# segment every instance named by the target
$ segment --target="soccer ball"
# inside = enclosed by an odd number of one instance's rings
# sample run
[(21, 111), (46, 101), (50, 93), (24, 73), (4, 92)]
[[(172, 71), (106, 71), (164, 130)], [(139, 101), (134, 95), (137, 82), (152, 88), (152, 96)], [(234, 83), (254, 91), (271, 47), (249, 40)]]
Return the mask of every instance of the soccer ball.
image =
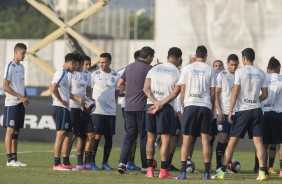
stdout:
[(89, 114), (93, 113), (95, 111), (96, 107), (95, 101), (93, 99), (89, 99), (87, 98), (84, 103), (83, 111)]
[(157, 167), (157, 162), (154, 158), (153, 161), (153, 166), (155, 170)]
[(229, 163), (227, 167), (228, 167), (229, 170), (235, 173), (238, 173), (240, 171), (241, 165), (239, 161), (234, 159), (232, 159)]
[(192, 161), (187, 161), (187, 165), (186, 172), (189, 173), (193, 173), (194, 172), (196, 167), (195, 168), (195, 163)]

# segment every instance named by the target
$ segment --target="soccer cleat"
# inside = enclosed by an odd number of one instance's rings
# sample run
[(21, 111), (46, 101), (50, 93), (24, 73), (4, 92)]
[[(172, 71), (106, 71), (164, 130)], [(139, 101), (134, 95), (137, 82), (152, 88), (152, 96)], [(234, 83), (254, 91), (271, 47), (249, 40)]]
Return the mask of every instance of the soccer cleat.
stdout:
[(216, 173), (219, 173), (221, 171), (222, 167), (218, 167), (220, 168), (216, 169)]
[(169, 171), (179, 171), (181, 170), (177, 168), (173, 165), (169, 165), (167, 169)]
[(118, 166), (117, 171), (121, 174), (125, 174), (126, 170), (126, 165), (122, 163), (121, 162)]
[(132, 170), (141, 171), (141, 168), (137, 166), (136, 166), (134, 162), (128, 162), (128, 164), (126, 166), (127, 169)]
[(203, 178), (205, 180), (210, 180), (210, 173), (209, 172), (205, 172)]
[(266, 176), (264, 171), (259, 170), (259, 174), (256, 180), (258, 181), (262, 181), (266, 180)]
[(145, 174), (147, 174), (147, 168), (141, 168), (140, 173)]
[(77, 165), (76, 168), (76, 170), (84, 170), (86, 168), (82, 165)]
[(15, 162), (22, 167), (26, 167), (28, 165), (23, 163), (22, 163), (18, 160)]
[(267, 180), (271, 179), (270, 178), (269, 174), (265, 174), (265, 179)]
[(11, 167), (20, 167), (20, 165), (16, 162), (13, 160), (9, 162), (7, 160), (6, 166)]
[(68, 165), (61, 164), (62, 167), (66, 169), (70, 169), (71, 171), (71, 169), (75, 168), (72, 164), (68, 164)]
[(148, 166), (147, 171), (146, 177), (154, 177), (154, 168), (153, 167), (149, 167)]
[(183, 172), (179, 174), (175, 179), (181, 180), (185, 180), (186, 178), (186, 172)]
[(270, 174), (277, 174), (277, 173), (273, 167), (272, 167), (268, 168), (269, 175)]
[(221, 169), (217, 174), (211, 177), (211, 179), (213, 179), (224, 180), (225, 172), (224, 173)]
[(103, 162), (102, 165), (101, 170), (113, 170), (113, 168), (112, 168), (107, 164), (109, 163)]
[(161, 169), (159, 174), (159, 178), (172, 178), (173, 177), (172, 174), (171, 174), (166, 170), (168, 169)]
[(63, 171), (70, 170), (64, 167), (62, 167), (62, 164), (60, 164), (56, 166), (53, 166), (53, 170), (56, 171)]
[(88, 170), (99, 171), (100, 169), (101, 168), (97, 167), (95, 163), (90, 163), (85, 165), (86, 170)]

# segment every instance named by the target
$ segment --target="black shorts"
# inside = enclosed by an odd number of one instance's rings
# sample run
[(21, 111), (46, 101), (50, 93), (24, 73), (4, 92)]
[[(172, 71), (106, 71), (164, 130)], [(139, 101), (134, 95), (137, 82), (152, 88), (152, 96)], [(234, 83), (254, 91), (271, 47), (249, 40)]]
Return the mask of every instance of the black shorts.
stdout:
[(84, 134), (94, 132), (94, 127), (92, 122), (92, 118), (91, 115), (86, 113), (79, 108), (72, 108), (71, 111), (71, 118), (72, 130), (73, 134), (80, 137), (85, 137), (86, 135)]
[(282, 144), (282, 113), (278, 113), (271, 111), (267, 112), (265, 112), (263, 116), (263, 143), (266, 144)]
[(7, 128), (8, 127), (14, 128), (17, 129), (23, 128), (24, 124), (25, 114), (25, 108), (23, 104), (24, 103), (20, 103), (14, 106), (5, 106), (3, 121), (3, 127)]
[(228, 135), (229, 136), (231, 132), (230, 133), (231, 129), (231, 125), (232, 124), (228, 123), (228, 116), (226, 115), (224, 115), (225, 121), (222, 123), (218, 123), (217, 121), (217, 127), (218, 133), (224, 133)]
[(198, 106), (188, 106), (184, 108), (183, 117), (182, 116), (181, 127), (182, 133), (185, 135), (190, 135), (194, 137), (196, 137), (200, 136), (201, 133), (206, 134), (210, 134), (211, 126), (210, 127), (211, 123), (212, 113), (210, 109), (206, 107)]
[(217, 135), (217, 118), (214, 118), (211, 122), (211, 129), (210, 127), (211, 131), (210, 129), (210, 135), (213, 136)]
[(233, 123), (231, 127), (231, 133), (230, 137), (237, 137), (243, 139), (247, 131), (248, 131), (249, 138), (252, 139), (254, 135), (256, 137), (261, 137), (263, 134), (263, 113), (261, 108), (257, 108), (255, 109), (254, 109), (243, 111), (236, 112), (234, 118)]
[(53, 113), (53, 117), (55, 121), (56, 125), (56, 129), (57, 131), (64, 130), (67, 132), (72, 132), (71, 122), (70, 117), (70, 111), (66, 108), (58, 106), (54, 106), (52, 107)]
[[(153, 115), (148, 113), (146, 115), (146, 131), (149, 132), (161, 134), (172, 134), (172, 125), (173, 121), (174, 113), (173, 107), (169, 104), (165, 104), (162, 109), (160, 109), (157, 113)], [(147, 110), (153, 105), (151, 104), (147, 105), (146, 106), (146, 110)]]
[(172, 124), (171, 135), (173, 136), (177, 136), (178, 138), (181, 134), (181, 124), (178, 116), (174, 116), (172, 120)]
[(108, 115), (94, 114), (92, 115), (92, 119), (94, 126), (94, 134), (103, 135), (114, 135), (115, 133), (116, 116), (114, 115)]

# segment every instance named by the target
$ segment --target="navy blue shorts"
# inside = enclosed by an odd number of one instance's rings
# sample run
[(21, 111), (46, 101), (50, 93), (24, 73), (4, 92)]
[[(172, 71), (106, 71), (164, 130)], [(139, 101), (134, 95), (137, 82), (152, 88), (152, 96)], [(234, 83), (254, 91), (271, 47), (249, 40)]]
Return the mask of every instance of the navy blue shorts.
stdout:
[[(165, 104), (162, 109), (161, 109), (155, 114), (154, 115), (146, 113), (146, 131), (149, 132), (161, 134), (172, 134), (172, 127), (173, 123), (174, 111), (173, 107), (169, 104)], [(152, 105), (153, 104), (150, 104), (146, 105), (146, 110), (148, 110)]]
[(108, 115), (94, 114), (92, 115), (92, 119), (94, 126), (94, 134), (103, 135), (114, 135), (115, 133), (116, 116), (114, 115)]
[(91, 115), (86, 113), (79, 108), (72, 108), (71, 111), (71, 118), (72, 130), (73, 134), (80, 137), (85, 137), (86, 135), (84, 134), (94, 132), (94, 127), (92, 121)]
[(254, 135), (256, 137), (261, 137), (263, 134), (263, 113), (261, 108), (257, 108), (255, 109), (254, 109), (243, 111), (236, 112), (234, 118), (233, 123), (231, 127), (231, 133), (230, 137), (237, 137), (243, 139), (247, 131), (248, 131), (249, 138), (252, 139)]
[(171, 134), (173, 136), (177, 136), (178, 138), (181, 134), (181, 124), (178, 116), (174, 116), (172, 120), (172, 127), (171, 131), (172, 129)]
[(230, 133), (231, 129), (231, 125), (232, 124), (228, 123), (228, 116), (226, 115), (224, 115), (225, 119), (226, 120), (222, 123), (218, 123), (217, 121), (217, 127), (218, 133), (224, 133), (228, 135), (229, 136), (231, 132)]
[(211, 127), (211, 123), (212, 113), (210, 109), (206, 107), (198, 106), (188, 106), (184, 108), (183, 117), (182, 116), (181, 127), (182, 133), (185, 135), (190, 135), (194, 137), (196, 137), (200, 136), (201, 133), (206, 134), (210, 134)]
[(266, 144), (282, 144), (282, 113), (277, 113), (273, 111), (268, 111), (270, 112), (265, 112), (263, 116), (263, 143)]
[(3, 121), (3, 127), (7, 128), (8, 127), (14, 128), (17, 129), (23, 128), (24, 124), (25, 114), (25, 108), (23, 104), (24, 103), (20, 103), (14, 106), (5, 106)]
[(211, 122), (211, 126), (210, 135), (213, 136), (217, 135), (217, 118), (214, 118)]
[(70, 111), (66, 108), (58, 106), (54, 106), (52, 107), (53, 113), (53, 117), (55, 121), (56, 125), (56, 129), (57, 131), (64, 130), (67, 132), (72, 132), (72, 129), (70, 115)]

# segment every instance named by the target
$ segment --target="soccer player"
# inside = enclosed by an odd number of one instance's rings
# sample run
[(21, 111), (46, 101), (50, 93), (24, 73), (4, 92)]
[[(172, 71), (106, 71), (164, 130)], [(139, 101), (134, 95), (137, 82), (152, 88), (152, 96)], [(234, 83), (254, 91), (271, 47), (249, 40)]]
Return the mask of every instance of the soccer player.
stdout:
[(18, 138), (21, 128), (23, 128), (25, 115), (25, 106), (29, 104), (29, 101), (24, 84), (25, 75), (25, 71), (24, 67), (20, 62), (24, 60), (27, 48), (25, 44), (21, 43), (17, 43), (14, 48), (14, 55), (13, 60), (9, 62), (6, 66), (4, 71), (3, 88), (5, 92), (6, 96), (5, 101), (5, 108), (4, 113), (3, 126), (6, 128), (5, 145), (7, 157), (7, 161), (6, 166), (21, 166), (23, 167), (28, 165), (23, 163), (18, 160), (17, 155)]
[[(65, 62), (62, 68), (56, 71), (53, 77), (52, 82), (50, 88), (52, 92), (53, 104), (53, 117), (56, 123), (56, 137), (54, 147), (54, 165), (53, 170), (64, 170), (73, 169), (73, 167), (69, 161), (69, 148), (71, 144), (72, 137), (72, 133), (70, 117), (70, 95), (71, 97), (70, 88), (70, 84), (67, 73), (70, 72), (74, 72), (77, 68), (79, 64), (79, 59), (76, 54), (72, 53), (68, 53), (65, 57)], [(61, 150), (63, 155), (63, 165), (60, 160)]]
[[(211, 153), (211, 159), (212, 161), (213, 151), (213, 146), (215, 139), (216, 134), (217, 136), (217, 112), (214, 106), (213, 108), (214, 110), (213, 119), (211, 123), (210, 139)], [(213, 67), (216, 73), (216, 75), (218, 75), (220, 71), (224, 69), (224, 65), (222, 61), (220, 60), (215, 60), (213, 63)], [(211, 165), (210, 172), (212, 171), (212, 167)]]
[[(222, 160), (225, 150), (228, 141), (231, 124), (228, 123), (227, 118), (230, 106), (229, 107), (231, 97), (232, 87), (233, 89), (234, 78), (234, 74), (237, 68), (238, 68), (239, 62), (238, 56), (234, 54), (232, 54), (228, 56), (227, 61), (227, 68), (226, 70), (222, 70), (217, 76), (217, 82), (215, 90), (215, 105), (217, 112), (217, 119), (218, 141), (216, 149), (216, 169), (219, 171), (218, 169), (222, 167)], [(233, 112), (233, 116), (234, 114), (236, 112)], [(229, 173), (231, 173), (228, 169)]]
[(147, 98), (143, 90), (145, 79), (148, 72), (152, 67), (150, 64), (153, 60), (155, 51), (149, 47), (143, 47), (140, 52), (140, 59), (128, 65), (125, 70), (118, 83), (118, 87), (126, 92), (125, 97), (125, 119), (126, 135), (124, 139), (121, 151), (119, 164), (117, 169), (120, 174), (124, 174), (126, 170), (126, 166), (130, 153), (131, 146), (134, 141), (139, 135), (140, 143), (140, 151), (142, 166), (141, 172), (146, 173), (147, 164), (146, 159), (146, 145), (147, 139), (145, 117), (146, 111), (146, 100)]
[[(282, 177), (282, 150), (281, 152), (282, 146), (282, 138), (281, 133), (282, 129), (281, 122), (281, 115), (282, 109), (281, 105), (282, 89), (281, 91), (282, 83), (282, 76), (278, 74), (280, 73), (281, 65), (279, 61), (275, 57), (271, 57), (269, 61), (267, 69), (268, 73), (266, 77), (267, 84), (268, 90), (268, 98), (262, 102), (262, 105), (264, 113), (263, 130), (263, 142), (265, 147), (266, 155), (266, 161), (268, 157), (268, 150), (271, 151), (270, 147), (271, 143), (274, 147), (276, 144), (280, 144), (280, 177)], [(273, 166), (274, 158), (272, 162), (268, 165), (273, 164), (269, 167), (268, 171), (272, 171), (270, 169), (271, 167), (274, 172)]]
[[(77, 164), (76, 169), (79, 170), (87, 169), (91, 169), (91, 161), (92, 153), (93, 145), (92, 147), (94, 133), (94, 129), (91, 117), (91, 115), (86, 113), (82, 109), (87, 96), (89, 100), (92, 96), (91, 91), (91, 73), (86, 69), (88, 68), (86, 64), (90, 60), (85, 60), (82, 56), (78, 54), (79, 60), (81, 61), (75, 73), (68, 72), (68, 76), (70, 83), (71, 97), (70, 104), (71, 110), (71, 114), (70, 114), (73, 132), (73, 142), (77, 136), (78, 140), (77, 141)], [(85, 152), (85, 161), (83, 166), (83, 160), (84, 150)], [(90, 63), (91, 66), (91, 60)]]
[[(128, 159), (128, 164), (127, 162), (126, 168), (130, 170), (134, 170), (141, 171), (141, 168), (135, 165), (135, 157), (137, 142), (137, 136), (136, 138), (133, 142), (131, 149), (131, 151), (130, 155)], [(137, 61), (139, 59), (140, 55), (140, 50), (137, 50), (134, 54), (134, 60)], [(124, 97), (122, 100), (122, 101), (121, 105), (123, 118), (124, 118), (125, 99)], [(124, 67), (117, 71), (121, 77), (126, 67)], [(125, 91), (124, 93), (121, 89), (122, 93), (119, 94), (119, 97), (123, 97), (125, 96)], [(126, 132), (126, 127), (125, 130)], [(125, 125), (125, 122), (124, 123)]]
[(245, 66), (236, 70), (235, 75), (234, 84), (231, 96), (229, 113), (228, 114), (228, 120), (231, 124), (232, 120), (232, 114), (237, 101), (237, 111), (233, 120), (231, 133), (229, 141), (223, 159), (222, 168), (219, 173), (212, 177), (212, 179), (224, 179), (227, 165), (232, 157), (233, 152), (240, 138), (244, 138), (246, 131), (248, 131), (250, 139), (252, 136), (257, 153), (257, 156), (259, 160), (259, 174), (257, 180), (261, 181), (266, 179), (265, 173), (266, 169), (265, 158), (265, 152), (262, 139), (263, 127), (262, 119), (263, 115), (260, 102), (266, 99), (268, 95), (268, 91), (267, 89), (265, 75), (263, 71), (257, 67), (253, 65), (255, 58), (255, 51), (251, 48), (247, 48), (242, 51), (242, 61)]
[[(172, 134), (172, 130), (171, 128), (173, 125), (172, 119), (174, 116), (174, 103), (173, 101), (168, 104), (166, 104), (155, 114), (151, 114), (147, 113), (146, 116), (147, 143), (146, 147), (147, 163), (148, 168), (146, 177), (154, 177), (154, 172), (153, 161), (155, 150), (155, 142), (157, 134), (160, 134), (162, 143), (160, 148), (161, 164), (161, 169), (159, 174), (159, 178), (169, 178), (173, 176), (167, 171), (168, 163), (168, 159), (170, 144), (170, 134)], [(176, 47), (169, 48), (167, 59), (167, 63), (158, 65), (154, 67), (148, 72), (144, 85), (144, 92), (148, 98), (147, 103), (147, 110), (149, 110), (151, 106), (157, 102), (162, 100), (169, 96), (173, 90), (180, 76), (180, 72), (177, 67), (181, 59), (182, 53), (180, 49)]]
[(181, 95), (184, 100), (184, 110), (182, 119), (181, 123), (181, 127), (183, 135), (183, 141), (181, 151), (181, 172), (177, 179), (186, 179), (186, 172), (188, 152), (189, 154), (191, 149), (192, 151), (194, 145), (190, 143), (195, 139), (195, 137), (201, 135), (202, 143), (204, 164), (205, 168), (204, 175), (203, 179), (206, 180), (210, 179), (210, 167), (211, 161), (210, 154), (211, 156), (210, 137), (210, 124), (212, 117), (212, 107), (214, 104), (215, 82), (215, 77), (216, 77), (214, 69), (206, 63), (207, 55), (207, 50), (205, 46), (198, 46), (196, 50), (196, 61), (193, 63), (184, 67), (180, 78), (178, 83), (181, 85)]
[(99, 69), (93, 72), (91, 76), (92, 82), (92, 86), (93, 90), (92, 97), (96, 102), (96, 108), (92, 115), (92, 120), (94, 124), (94, 134), (95, 134), (94, 138), (92, 160), (93, 158), (92, 170), (101, 170), (97, 167), (95, 159), (100, 140), (103, 134), (105, 139), (104, 149), (103, 160), (101, 169), (112, 170), (112, 169), (108, 164), (108, 160), (111, 152), (112, 146), (112, 138), (115, 133), (116, 115), (116, 102), (118, 97), (119, 91), (118, 86), (117, 88), (117, 83), (120, 77), (115, 71), (111, 70), (110, 66), (111, 64), (112, 58), (110, 53), (101, 53), (99, 60)]

